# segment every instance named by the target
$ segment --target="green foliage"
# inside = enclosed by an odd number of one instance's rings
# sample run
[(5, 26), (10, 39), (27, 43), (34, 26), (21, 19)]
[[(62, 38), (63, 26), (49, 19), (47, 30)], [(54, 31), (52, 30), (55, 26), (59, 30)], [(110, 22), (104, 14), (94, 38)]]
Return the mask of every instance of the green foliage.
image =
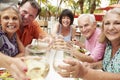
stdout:
[[(91, 13), (92, 11), (95, 12), (102, 12), (95, 9), (98, 7), (100, 7), (101, 1), (102, 0), (59, 0), (58, 6), (54, 6), (48, 1), (50, 0), (38, 0), (38, 2), (44, 4), (45, 6), (46, 7), (42, 7), (42, 9), (41, 16), (45, 16), (43, 17), (48, 16), (48, 14), (49, 12), (49, 16), (59, 16), (59, 14), (60, 14), (62, 10), (61, 5), (62, 4), (64, 3), (65, 5), (70, 7), (74, 14), (87, 13)], [(117, 3), (118, 3), (119, 0), (110, 0), (110, 4)], [(95, 3), (92, 2), (96, 1), (95, 2)]]

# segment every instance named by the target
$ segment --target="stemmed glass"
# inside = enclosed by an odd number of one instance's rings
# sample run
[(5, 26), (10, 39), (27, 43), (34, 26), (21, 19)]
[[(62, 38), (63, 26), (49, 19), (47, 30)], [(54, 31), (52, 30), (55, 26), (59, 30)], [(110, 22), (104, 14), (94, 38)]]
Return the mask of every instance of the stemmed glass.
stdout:
[[(56, 72), (63, 71), (61, 72), (67, 72), (63, 69), (64, 70), (60, 70), (62, 69), (57, 66), (61, 65), (65, 65), (69, 66), (70, 65), (65, 63), (62, 61), (66, 58), (75, 58), (73, 55), (72, 50), (73, 52), (73, 49), (74, 45), (73, 47), (74, 43), (69, 42), (65, 42), (61, 40), (63, 39), (59, 38), (59, 36), (56, 38), (58, 38), (57, 42), (54, 42), (54, 46), (53, 44), (54, 48), (53, 46), (55, 53), (53, 60), (53, 67)], [(74, 80), (79, 80), (79, 78), (74, 78)], [(70, 77), (71, 77), (71, 76), (70, 75)]]
[(55, 71), (59, 71), (60, 70), (58, 66), (58, 65), (62, 64), (66, 65), (65, 64), (63, 61), (65, 58), (71, 55), (70, 52), (70, 51), (66, 45), (66, 42), (64, 40), (62, 35), (58, 35), (54, 37), (54, 43), (53, 41), (52, 48), (54, 49), (55, 55), (54, 53), (53, 64), (53, 69), (54, 67)]
[(26, 56), (27, 58), (25, 62), (27, 64), (28, 68), (28, 70), (26, 74), (28, 75), (26, 76), (28, 76), (33, 80), (45, 80), (45, 78), (47, 75), (49, 71), (50, 66), (49, 68), (48, 58), (47, 53), (48, 55), (48, 46), (43, 40), (42, 42), (37, 40), (37, 44), (35, 41), (35, 43), (31, 45), (31, 44), (26, 47)]
[(53, 67), (57, 73), (58, 72), (61, 70), (61, 69), (57, 66), (61, 64), (64, 65), (69, 65), (67, 64), (66, 64), (62, 61), (66, 58), (73, 57), (70, 50), (66, 49), (57, 49), (56, 48), (54, 57), (53, 62)]
[[(57, 66), (62, 65), (68, 65), (69, 67), (69, 64), (66, 64), (62, 61), (66, 58), (74, 58), (74, 57), (71, 52), (71, 50), (67, 49), (57, 49), (55, 52), (54, 58), (53, 61), (53, 67), (56, 72), (62, 71), (63, 72), (67, 72), (64, 70), (62, 70)], [(74, 80), (79, 80), (79, 78), (74, 78)], [(70, 76), (71, 78), (71, 75)]]

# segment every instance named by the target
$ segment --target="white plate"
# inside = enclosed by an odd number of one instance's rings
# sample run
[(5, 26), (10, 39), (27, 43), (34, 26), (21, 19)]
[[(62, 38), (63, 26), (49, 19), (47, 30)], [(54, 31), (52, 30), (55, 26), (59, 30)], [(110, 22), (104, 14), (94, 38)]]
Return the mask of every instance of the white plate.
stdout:
[(26, 47), (27, 52), (33, 53), (37, 53), (35, 54), (40, 53), (45, 53), (46, 52), (46, 48), (42, 48), (41, 50), (38, 46), (34, 45), (31, 45), (31, 44)]

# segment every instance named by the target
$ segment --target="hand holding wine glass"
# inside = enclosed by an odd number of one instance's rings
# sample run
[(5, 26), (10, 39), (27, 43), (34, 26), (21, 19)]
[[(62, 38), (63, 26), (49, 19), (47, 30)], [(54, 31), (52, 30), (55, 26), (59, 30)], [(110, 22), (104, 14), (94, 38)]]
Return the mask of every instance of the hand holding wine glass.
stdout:
[(26, 65), (27, 63), (28, 69), (28, 70), (26, 74), (28, 75), (26, 76), (28, 76), (32, 79), (36, 80), (40, 79), (38, 80), (44, 80), (47, 75), (49, 71), (50, 66), (49, 65), (48, 60), (48, 56), (46, 55), (50, 54), (48, 52), (48, 43), (45, 42), (40, 40), (35, 40), (35, 44), (32, 44), (31, 46), (31, 44), (26, 47), (26, 55), (27, 59), (25, 61)]
[(53, 66), (56, 72), (59, 72), (61, 69), (57, 66), (62, 65), (63, 65), (70, 66), (66, 64), (62, 61), (67, 58), (72, 58), (73, 57), (71, 53), (71, 50), (67, 49), (56, 49), (53, 62)]

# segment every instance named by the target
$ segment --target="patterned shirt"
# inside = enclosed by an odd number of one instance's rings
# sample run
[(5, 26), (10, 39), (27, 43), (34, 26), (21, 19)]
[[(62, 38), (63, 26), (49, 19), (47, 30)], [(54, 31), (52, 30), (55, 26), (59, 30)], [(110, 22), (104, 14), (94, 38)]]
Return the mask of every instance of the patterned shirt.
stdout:
[(1, 29), (0, 31), (0, 52), (1, 52), (9, 56), (13, 57), (17, 55), (19, 51), (18, 52), (18, 47), (16, 39), (16, 35), (15, 33), (11, 39), (8, 39), (6, 32), (5, 34)]
[(118, 73), (120, 73), (120, 47), (118, 50), (112, 58), (111, 59), (112, 47), (110, 44), (108, 44), (106, 49), (105, 52), (103, 62), (103, 70), (107, 72)]

